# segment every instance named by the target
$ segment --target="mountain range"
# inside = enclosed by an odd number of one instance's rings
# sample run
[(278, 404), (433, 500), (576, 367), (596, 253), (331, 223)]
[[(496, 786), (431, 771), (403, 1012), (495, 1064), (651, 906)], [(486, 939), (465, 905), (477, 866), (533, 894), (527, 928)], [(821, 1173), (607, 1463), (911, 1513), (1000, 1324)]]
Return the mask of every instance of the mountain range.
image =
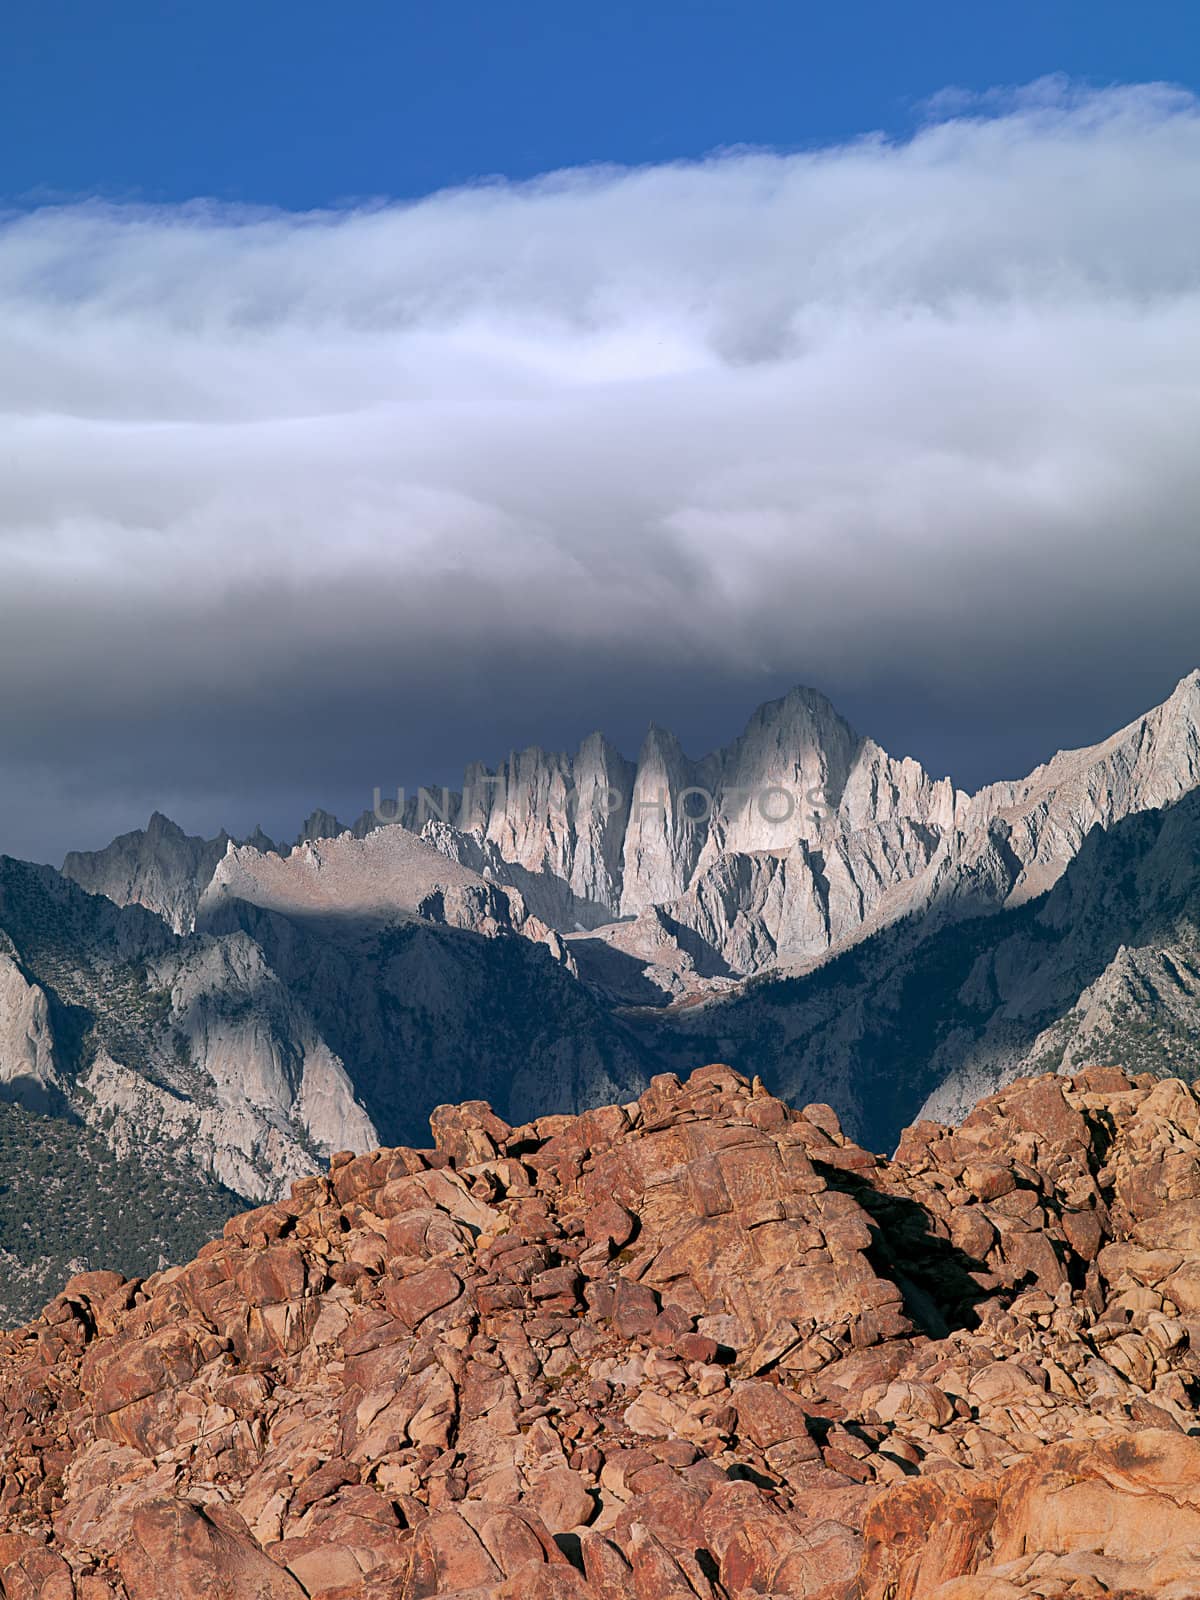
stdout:
[[(720, 1058), (794, 1102), (830, 1102), (855, 1138), (882, 1149), (917, 1115), (952, 1117), (1014, 1077), (1117, 1055), (1140, 1070), (1189, 1077), (1200, 1069), (1200, 675), (1190, 673), (1166, 701), (1098, 745), (1058, 754), (1027, 777), (967, 794), (854, 732), (821, 694), (803, 688), (761, 707), (731, 745), (694, 761), (670, 734), (652, 727), (633, 762), (596, 733), (573, 756), (528, 748), (494, 767), (468, 766), (460, 789), (382, 799), (350, 826), (315, 810), (294, 841), (190, 837), (162, 815), (99, 851), (68, 854), (61, 872), (0, 857), (0, 1133), (9, 1155), (0, 1200), (0, 1321), (28, 1311), (68, 1272), (95, 1263), (143, 1273), (205, 1238), (217, 1216), (276, 1196), (334, 1152), (416, 1140), (437, 1103), (486, 1099), (510, 1122), (632, 1098), (657, 1074)], [(65, 1234), (24, 1150), (50, 1147), (69, 1155), (98, 1215), (120, 1218), (104, 1239)]]

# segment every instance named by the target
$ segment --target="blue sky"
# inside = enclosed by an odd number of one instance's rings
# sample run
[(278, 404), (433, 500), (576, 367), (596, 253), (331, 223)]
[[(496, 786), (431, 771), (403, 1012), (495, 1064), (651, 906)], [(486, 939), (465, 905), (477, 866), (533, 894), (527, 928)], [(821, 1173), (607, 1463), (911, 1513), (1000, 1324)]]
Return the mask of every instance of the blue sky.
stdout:
[(1200, 28), (1194, 6), (1109, 0), (862, 0), (818, 5), (796, 0), (612, 0), (600, 6), (557, 0), (452, 0), (418, 6), (397, 0), (113, 0), (39, 0), (5, 8), (0, 59), (0, 194), (10, 205), (94, 194), (162, 203), (199, 196), (304, 209), (373, 196), (410, 197), (493, 174), (519, 178), (582, 162), (657, 163), (740, 143), (789, 148), (835, 143), (876, 128), (901, 137), (913, 129), (922, 100), (952, 85), (976, 92), (1060, 72), (1093, 85), (1163, 79), (1194, 88), (1200, 83)]

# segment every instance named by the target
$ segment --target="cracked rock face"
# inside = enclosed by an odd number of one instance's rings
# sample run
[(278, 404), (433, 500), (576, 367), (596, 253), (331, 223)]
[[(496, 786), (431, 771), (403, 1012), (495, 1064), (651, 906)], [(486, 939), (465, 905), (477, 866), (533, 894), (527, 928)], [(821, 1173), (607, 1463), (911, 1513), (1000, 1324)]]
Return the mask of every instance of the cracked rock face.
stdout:
[(102, 1271), (75, 1277), (34, 1323), (0, 1339), (0, 1594), (54, 1600), (153, 1600), (248, 1595), (289, 1600), (701, 1600), (977, 1600), (1114, 1595), (1184, 1600), (1200, 1587), (1200, 1100), (1186, 1085), (1092, 1067), (1072, 1078), (1025, 1079), (977, 1107), (958, 1129), (918, 1123), (888, 1162), (848, 1142), (828, 1106), (795, 1111), (724, 1066), (660, 1077), (635, 1101), (511, 1127), (479, 1100), (437, 1110), (432, 1148), (335, 1155), (328, 1174), (300, 1179), (287, 1199), (239, 1217), (191, 1263), (136, 1282)]

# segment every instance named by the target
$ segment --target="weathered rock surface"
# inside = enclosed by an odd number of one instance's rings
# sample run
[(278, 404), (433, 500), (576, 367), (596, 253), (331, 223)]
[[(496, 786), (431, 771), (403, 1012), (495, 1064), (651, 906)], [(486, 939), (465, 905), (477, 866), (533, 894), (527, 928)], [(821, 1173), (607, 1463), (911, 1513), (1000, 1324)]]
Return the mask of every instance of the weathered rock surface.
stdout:
[[(852, 937), (888, 891), (924, 872), (942, 841), (966, 812), (967, 797), (956, 793), (948, 779), (935, 782), (909, 757), (898, 761), (851, 729), (822, 695), (800, 688), (758, 709), (737, 741), (696, 761), (688, 758), (672, 734), (652, 726), (633, 764), (596, 733), (573, 756), (529, 748), (493, 769), (477, 764), (467, 769), (463, 791), (448, 797), (447, 817), (425, 825), (438, 850), (519, 889), (531, 910), (562, 931), (602, 929), (618, 916), (628, 919), (627, 949), (657, 967), (658, 929), (641, 918), (659, 908), (707, 952), (698, 965), (746, 975), (789, 961), (817, 960)], [(422, 827), (411, 797), (401, 816), (407, 826)], [(667, 978), (664, 995), (674, 999), (676, 986)]]
[(44, 1110), (61, 1096), (62, 1084), (55, 1064), (53, 1035), (46, 992), (24, 972), (16, 949), (6, 935), (0, 932), (0, 1081), (5, 1097), (36, 1110)]
[(728, 965), (692, 930), (674, 921), (661, 907), (650, 907), (632, 919), (609, 924), (568, 937), (566, 944), (582, 982), (616, 1006), (652, 1006), (731, 990), (736, 984)]
[(903, 1126), (921, 1115), (956, 1121), (979, 1099), (1017, 1076), (1053, 1070), (1071, 1071), (1091, 1059), (1116, 1059), (1156, 1075), (1194, 1077), (1200, 1072), (1200, 789), (1192, 789), (1172, 804), (1093, 829), (1053, 889), (1037, 900), (964, 919), (917, 919), (882, 932), (813, 973), (791, 978), (769, 976), (705, 1005), (641, 1015), (648, 1046), (665, 1066), (718, 1057), (761, 1076), (794, 1104), (819, 1096), (833, 1104), (855, 1138), (891, 1149)]
[[(380, 1139), (338, 1056), (319, 1033), (302, 1001), (270, 969), (259, 946), (239, 930), (221, 938), (174, 935), (157, 915), (86, 893), (54, 870), (0, 857), (0, 1099), (98, 1131), (117, 1155), (130, 1160), (134, 1188), (141, 1182), (145, 1165), (194, 1182), (199, 1195), (270, 1199), (338, 1148), (369, 1148)], [(27, 1219), (19, 1231), (0, 1230), (0, 1246), (29, 1261), (62, 1249), (62, 1242), (42, 1235), (36, 1192), (24, 1194)], [(3, 1176), (8, 1188), (21, 1190), (27, 1180), (21, 1164)], [(0, 1309), (11, 1305), (5, 1284), (0, 1283)]]
[(314, 1153), (369, 1148), (378, 1138), (343, 1065), (319, 1033), (306, 1009), (268, 966), (258, 945), (241, 933), (218, 939), (196, 937), (146, 968), (150, 992), (161, 996), (162, 1033), (172, 1041), (169, 1061), (131, 1064), (100, 1048), (76, 1080), (89, 1120), (104, 1127), (110, 1144), (119, 1155), (144, 1145), (189, 1152), (191, 1161), (234, 1192), (252, 1199), (271, 1198), (314, 1167)]
[(644, 1054), (622, 1024), (573, 976), (573, 967), (543, 941), (456, 927), (424, 917), (310, 915), (299, 906), (287, 913), (228, 896), (205, 910), (205, 925), (214, 938), (250, 938), (287, 992), (301, 997), (321, 1036), (352, 1072), (356, 1092), (386, 1143), (420, 1140), (433, 1105), (448, 1099), (488, 1098), (506, 1116), (517, 1122), (540, 1112), (570, 1112), (637, 1093), (650, 1077)]
[[(471, 870), (452, 861), (397, 824), (359, 839), (346, 832), (335, 838), (303, 841), (286, 855), (228, 846), (200, 903), (199, 924), (203, 927), (212, 907), (227, 899), (237, 899), (271, 910), (314, 917), (331, 916), (391, 918), (400, 913), (428, 915), (431, 920), (450, 920), (453, 911), (466, 912), (473, 890), (478, 904), (471, 920), (457, 923), (489, 932), (513, 928), (508, 899)], [(440, 918), (432, 914), (435, 899), (448, 915)]]
[[(139, 905), (160, 915), (177, 934), (191, 930), (199, 898), (231, 841), (224, 830), (211, 840), (188, 835), (171, 820), (156, 811), (145, 828), (120, 836), (99, 852), (68, 852), (61, 871), (89, 893), (103, 894), (119, 905)], [(244, 843), (258, 850), (274, 850), (273, 842), (259, 829)]]
[(723, 1066), (656, 1080), (637, 1101), (511, 1127), (481, 1102), (443, 1107), (433, 1116), (434, 1148), (340, 1155), (283, 1200), (234, 1220), (192, 1263), (131, 1282), (101, 1271), (74, 1278), (36, 1321), (0, 1340), (0, 1594), (49, 1600), (159, 1600), (241, 1595), (316, 1600), (874, 1600), (1190, 1596), (1200, 1591), (1200, 1100), (1183, 1082), (1128, 1077), (1112, 1067), (1019, 1082), (977, 1108), (958, 1129), (922, 1122), (888, 1162), (848, 1143), (827, 1106), (795, 1111)]
[(572, 971), (573, 963), (556, 931), (530, 913), (518, 888), (497, 883), (396, 823), (358, 838), (347, 830), (333, 838), (302, 840), (287, 855), (229, 844), (197, 905), (194, 925), (202, 931), (222, 921), (222, 909), (235, 901), (300, 919), (393, 925), (406, 919), (419, 919), (492, 937), (514, 933), (548, 946), (555, 959)]

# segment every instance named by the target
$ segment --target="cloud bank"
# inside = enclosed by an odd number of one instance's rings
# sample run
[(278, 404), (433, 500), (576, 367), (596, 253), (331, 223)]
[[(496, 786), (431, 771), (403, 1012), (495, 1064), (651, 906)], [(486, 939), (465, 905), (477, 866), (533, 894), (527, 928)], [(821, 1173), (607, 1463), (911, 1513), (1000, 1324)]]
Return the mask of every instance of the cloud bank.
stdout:
[(465, 759), (608, 727), (626, 744), (649, 718), (676, 724), (694, 743), (726, 738), (756, 701), (796, 680), (817, 683), (870, 732), (978, 782), (998, 759), (1031, 766), (1059, 734), (1080, 743), (1151, 702), (1200, 658), (1200, 210), (1200, 104), (1162, 85), (1093, 92), (1051, 81), (978, 101), (943, 95), (916, 136), (789, 154), (733, 149), (692, 165), (572, 171), (438, 194), (418, 203), (317, 214), (80, 204), (5, 215), (0, 230), (0, 850), (50, 856), (137, 823), (157, 803), (193, 826), (291, 826), (310, 803), (367, 804), (372, 785), (452, 778)]

